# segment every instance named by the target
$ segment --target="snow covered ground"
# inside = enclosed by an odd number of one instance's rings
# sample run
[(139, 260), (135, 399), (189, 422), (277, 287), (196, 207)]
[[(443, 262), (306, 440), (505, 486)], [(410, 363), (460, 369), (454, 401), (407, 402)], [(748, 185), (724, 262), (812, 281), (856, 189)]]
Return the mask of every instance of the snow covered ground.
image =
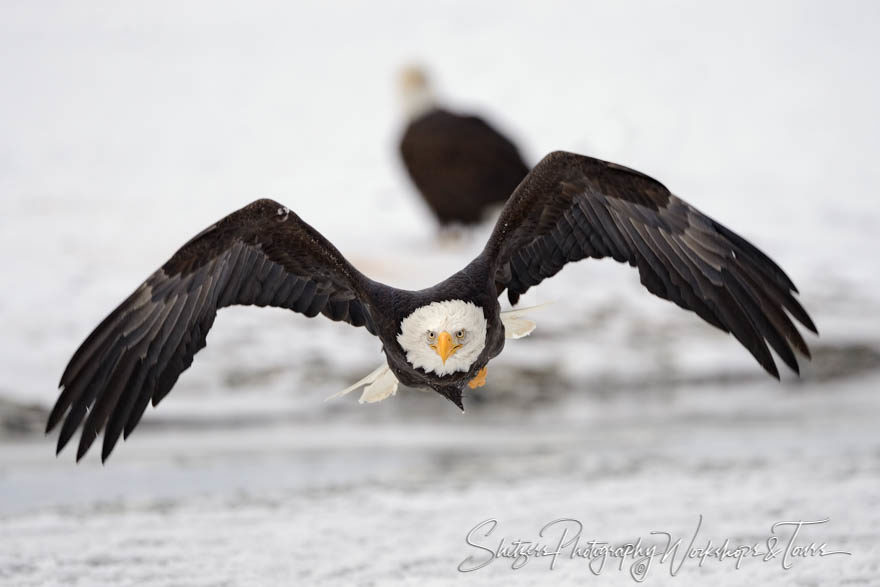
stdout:
[[(687, 564), (672, 578), (667, 564), (650, 569), (650, 584), (875, 584), (880, 581), (880, 438), (875, 431), (880, 409), (880, 274), (876, 269), (880, 130), (875, 3), (638, 3), (416, 4), (384, 2), (321, 5), (152, 2), (148, 5), (3, 3), (0, 9), (0, 277), (0, 582), (11, 584), (438, 584), (633, 583), (627, 571), (606, 568), (596, 579), (579, 560), (533, 560), (518, 571), (501, 559), (474, 573), (459, 574), (458, 563), (483, 552), (465, 544), (466, 532), (488, 517), (499, 521), (496, 537), (534, 539), (547, 521), (579, 518), (586, 537), (620, 544), (664, 530), (687, 540), (702, 513), (701, 536), (740, 545), (765, 540), (774, 521), (831, 519), (800, 538), (853, 554), (800, 559), (787, 571), (778, 560)], [(67, 358), (104, 315), (191, 235), (235, 208), (264, 195), (283, 201), (329, 238), (367, 275), (400, 287), (422, 287), (449, 275), (477, 253), (490, 227), (484, 227), (461, 243), (436, 250), (433, 224), (404, 179), (393, 148), (401, 123), (392, 84), (398, 66), (414, 60), (426, 63), (451, 104), (484, 112), (519, 141), (533, 162), (552, 149), (567, 149), (619, 162), (649, 173), (771, 254), (792, 276), (821, 332), (801, 380), (786, 373), (781, 384), (767, 378), (735, 341), (643, 291), (634, 271), (607, 261), (572, 266), (525, 297), (524, 304), (557, 302), (538, 314), (535, 335), (509, 344), (463, 416), (438, 397), (405, 390), (392, 400), (371, 406), (323, 399), (379, 365), (378, 345), (365, 331), (280, 311), (237, 308), (222, 311), (202, 353), (157, 411), (148, 411), (139, 429), (102, 468), (93, 454), (78, 466), (39, 432)]]

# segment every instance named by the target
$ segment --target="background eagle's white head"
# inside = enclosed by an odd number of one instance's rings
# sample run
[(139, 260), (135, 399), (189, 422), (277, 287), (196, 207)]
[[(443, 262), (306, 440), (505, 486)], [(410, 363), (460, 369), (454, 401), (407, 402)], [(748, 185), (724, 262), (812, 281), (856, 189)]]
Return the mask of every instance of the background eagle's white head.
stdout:
[(412, 121), (435, 108), (436, 98), (426, 71), (420, 67), (413, 64), (402, 69), (398, 76), (398, 92), (407, 120)]
[(438, 301), (419, 308), (403, 319), (397, 341), (406, 353), (406, 359), (413, 366), (442, 376), (457, 372), (465, 372), (469, 370), (486, 345), (487, 322), (481, 308), (472, 303), (459, 300)]

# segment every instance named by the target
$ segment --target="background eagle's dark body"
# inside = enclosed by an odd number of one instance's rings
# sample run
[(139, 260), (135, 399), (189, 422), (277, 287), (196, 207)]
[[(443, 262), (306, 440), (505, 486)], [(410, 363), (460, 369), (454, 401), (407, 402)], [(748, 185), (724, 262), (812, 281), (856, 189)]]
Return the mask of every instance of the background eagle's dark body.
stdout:
[[(58, 443), (59, 452), (84, 421), (77, 456), (81, 457), (104, 430), (103, 458), (107, 457), (121, 434), (130, 434), (149, 403), (158, 404), (201, 349), (218, 309), (234, 304), (283, 307), (311, 317), (319, 314), (366, 328), (381, 339), (389, 366), (402, 384), (431, 387), (461, 407), (461, 388), (505, 346), (497, 296), (506, 291), (511, 304), (531, 287), (556, 274), (566, 263), (590, 257), (610, 257), (638, 268), (642, 283), (649, 291), (695, 313), (714, 326), (734, 335), (771, 375), (779, 377), (770, 346), (791, 369), (799, 371), (795, 350), (809, 357), (809, 349), (787, 313), (815, 332), (812, 320), (794, 297), (795, 285), (773, 261), (747, 241), (672, 194), (658, 181), (626, 167), (570, 153), (556, 152), (545, 157), (518, 187), (505, 207), (482, 253), (463, 269), (437, 285), (420, 291), (405, 291), (374, 282), (355, 269), (331, 243), (287, 208), (270, 200), (259, 200), (220, 220), (186, 244), (101, 323), (75, 353), (60, 380), (63, 389), (49, 418), (47, 430), (64, 421)], [(449, 299), (467, 300), (482, 308), (487, 322), (487, 345), (468, 371), (441, 377), (410, 366), (397, 340), (401, 321), (418, 307)]]
[(504, 203), (530, 170), (514, 144), (479, 117), (456, 114), (442, 109), (435, 108), (410, 121), (400, 140), (399, 151), (410, 177), (441, 225), (453, 223), (472, 224), (482, 220), (488, 208)]

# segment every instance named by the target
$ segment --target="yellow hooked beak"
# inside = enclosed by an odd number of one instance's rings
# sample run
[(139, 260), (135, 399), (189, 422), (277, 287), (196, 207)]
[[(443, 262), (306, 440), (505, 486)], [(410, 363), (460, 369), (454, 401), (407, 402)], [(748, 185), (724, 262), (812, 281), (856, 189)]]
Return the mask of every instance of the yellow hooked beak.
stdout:
[(456, 352), (462, 345), (453, 343), (453, 339), (450, 333), (443, 331), (438, 335), (436, 343), (429, 346), (441, 357), (444, 364), (448, 358)]

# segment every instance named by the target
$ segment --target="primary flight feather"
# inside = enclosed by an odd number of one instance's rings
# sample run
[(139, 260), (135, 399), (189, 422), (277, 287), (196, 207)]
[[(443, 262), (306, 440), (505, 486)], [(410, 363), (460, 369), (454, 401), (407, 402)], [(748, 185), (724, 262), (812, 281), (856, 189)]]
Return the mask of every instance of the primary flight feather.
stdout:
[(63, 421), (58, 441), (59, 453), (82, 424), (77, 459), (81, 458), (103, 430), (102, 460), (110, 454), (120, 435), (129, 436), (149, 404), (157, 405), (203, 346), (218, 309), (233, 305), (273, 306), (362, 326), (381, 340), (387, 363), (345, 391), (367, 384), (362, 400), (375, 401), (395, 393), (398, 383), (433, 389), (462, 408), (462, 390), (484, 384), (487, 363), (502, 351), (505, 339), (526, 335), (534, 324), (502, 313), (497, 297), (506, 291), (512, 305), (531, 287), (556, 274), (565, 264), (587, 258), (610, 257), (638, 268), (642, 284), (652, 293), (691, 311), (738, 339), (770, 375), (779, 376), (770, 348), (797, 373), (795, 350), (809, 358), (808, 348), (791, 317), (816, 333), (815, 325), (793, 294), (798, 291), (786, 274), (768, 257), (744, 239), (674, 195), (653, 178), (622, 166), (571, 153), (555, 152), (545, 156), (510, 196), (482, 253), (460, 271), (432, 287), (418, 291), (400, 290), (371, 280), (353, 267), (330, 242), (286, 207), (268, 199), (259, 200), (227, 216), (189, 241), (97, 326), (72, 357), (59, 383), (62, 391), (48, 419), (47, 432)]

